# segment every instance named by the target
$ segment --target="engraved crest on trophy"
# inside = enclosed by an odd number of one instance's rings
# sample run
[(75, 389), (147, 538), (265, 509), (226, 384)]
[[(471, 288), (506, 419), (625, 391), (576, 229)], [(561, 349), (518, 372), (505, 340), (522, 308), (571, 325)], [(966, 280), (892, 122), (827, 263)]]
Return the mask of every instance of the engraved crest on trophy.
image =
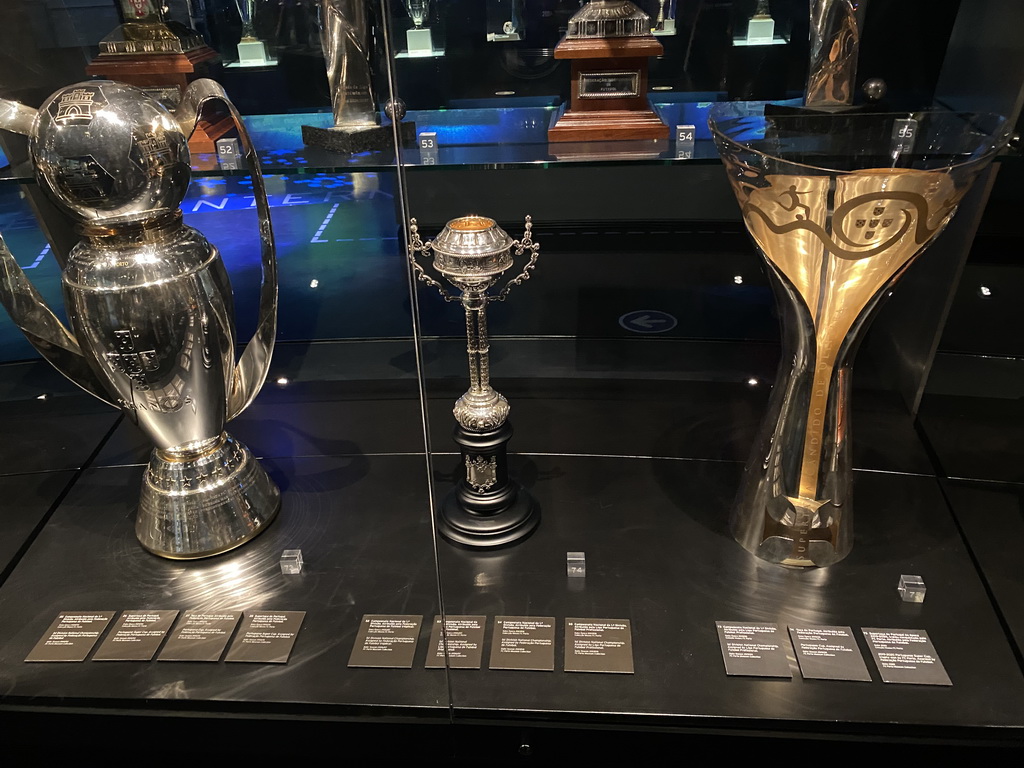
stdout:
[[(455, 489), (446, 497), (437, 513), (438, 532), (450, 541), (470, 547), (491, 548), (512, 544), (530, 535), (539, 524), (540, 510), (534, 498), (508, 474), (507, 445), (512, 436), (509, 401), (491, 386), (486, 310), (489, 302), (504, 301), (512, 288), (528, 280), (538, 258), (539, 244), (532, 240), (532, 221), (528, 215), (522, 240), (513, 240), (491, 218), (469, 215), (450, 221), (433, 241), (422, 242), (415, 219), (411, 220), (410, 262), (419, 280), (439, 290), (445, 301), (460, 301), (465, 311), (470, 387), (457, 401), (452, 411), (457, 421), (453, 439), (461, 448), (464, 472)], [(514, 264), (514, 258), (530, 254), (521, 272), (494, 295), (488, 292)], [(450, 294), (440, 282), (429, 275), (417, 259), (417, 254), (431, 255), (433, 268), (461, 292), (457, 295)]]

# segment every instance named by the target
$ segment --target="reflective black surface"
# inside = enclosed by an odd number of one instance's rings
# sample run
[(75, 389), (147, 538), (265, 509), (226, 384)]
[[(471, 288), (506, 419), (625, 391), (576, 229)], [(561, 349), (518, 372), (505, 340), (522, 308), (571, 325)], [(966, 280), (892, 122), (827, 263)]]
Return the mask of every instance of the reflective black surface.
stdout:
[[(335, 458), (266, 460), (265, 465), (283, 490), (283, 509), (273, 525), (246, 547), (223, 556), (189, 564), (160, 560), (142, 550), (134, 539), (133, 520), (139, 469), (133, 466), (86, 471), (0, 592), (0, 669), (5, 703), (78, 703), (187, 701), (191, 708), (205, 710), (247, 706), (280, 711), (285, 704), (329, 709), (335, 715), (367, 714), (375, 707), (388, 706), (391, 715), (447, 716), (447, 696), (444, 671), (424, 670), (425, 647), (420, 647), (413, 670), (349, 670), (345, 664), (363, 613), (417, 613), (432, 617), (437, 610), (436, 585), (422, 456), (352, 456)], [(88, 662), (74, 665), (25, 664), (21, 661), (59, 610), (94, 610), (100, 604), (111, 610), (158, 608), (214, 610), (306, 610), (308, 614), (288, 666), (270, 669), (262, 665), (179, 663)], [(299, 576), (283, 576), (277, 563), (283, 549), (302, 548), (305, 566)]]
[(75, 474), (72, 470), (0, 477), (0, 498), (4, 499), (0, 515), (0, 574), (5, 574), (12, 565), (17, 554), (32, 532), (40, 523), (70, 483)]
[(1024, 485), (985, 483), (960, 480), (943, 480), (943, 488), (973, 553), (981, 569), (987, 586), (997, 603), (1000, 614), (1014, 641), (1019, 653), (1024, 652), (1024, 584), (1019, 547), (1008, 546), (1008, 542), (1019, 542), (1024, 536)]
[(29, 362), (3, 366), (0, 375), (0, 434), (0, 475), (80, 468), (85, 465), (101, 441), (121, 416), (117, 411), (83, 391), (65, 379), (41, 359)]
[[(132, 529), (143, 448), (124, 424), (110, 437), (0, 588), (0, 676), (4, 681), (2, 707), (138, 708), (289, 716), (315, 714), (346, 719), (379, 716), (513, 724), (539, 718), (560, 725), (607, 723), (630, 729), (646, 724), (748, 731), (774, 728), (860, 737), (1003, 738), (1024, 727), (1024, 681), (1010, 643), (953, 521), (910, 420), (894, 397), (868, 388), (856, 392), (854, 425), (859, 467), (854, 493), (856, 542), (851, 557), (833, 568), (796, 572), (751, 559), (730, 537), (725, 524), (741, 464), (760, 419), (775, 361), (770, 346), (625, 339), (499, 339), (498, 385), (513, 404), (512, 471), (542, 506), (542, 524), (533, 537), (512, 548), (478, 554), (438, 541), (441, 592), (447, 613), (488, 615), (490, 632), (495, 615), (554, 615), (560, 621), (554, 673), (423, 669), (430, 622), (440, 608), (411, 343), (405, 340), (284, 346), (264, 393), (232, 429), (258, 452), (285, 495), (281, 517), (245, 549), (207, 561), (179, 564), (154, 558), (138, 548)], [(143, 608), (305, 610), (308, 616), (290, 663), (280, 667), (217, 664), (103, 663), (28, 666), (22, 659), (58, 611)], [(872, 683), (726, 679), (714, 631), (715, 620), (753, 620), (927, 629), (955, 683), (951, 691), (882, 684), (870, 662)], [(575, 674), (562, 671), (562, 620), (566, 617), (629, 618), (633, 625), (635, 676)], [(365, 613), (421, 614), (425, 627), (412, 670), (353, 670), (345, 666), (360, 618)], [(450, 440), (452, 400), (464, 386), (460, 344), (453, 340), (426, 343), (427, 364), (443, 377), (428, 381), (433, 450), (435, 487), (436, 500), (449, 489), (457, 458)], [(903, 604), (895, 591), (901, 572), (923, 574), (930, 590), (924, 605)], [(276, 561), (285, 548), (302, 548), (307, 568), (299, 577), (283, 577)], [(39, 478), (46, 493), (59, 492), (71, 472), (8, 477), (38, 500), (25, 478)], [(566, 551), (586, 551), (587, 578), (569, 581), (565, 574)], [(19, 548), (45, 508), (10, 536)], [(83, 445), (96, 451), (107, 433), (92, 433)]]
[[(858, 472), (854, 493), (856, 544), (847, 560), (826, 569), (790, 570), (755, 560), (734, 543), (726, 528), (727, 510), (738, 478), (739, 466), (714, 462), (629, 460), (591, 457), (521, 456), (513, 467), (544, 509), (543, 525), (531, 539), (503, 553), (482, 554), (442, 546), (439, 553), (445, 607), (452, 613), (628, 618), (632, 621), (636, 675), (624, 676), (553, 673), (451, 671), (455, 719), (534, 716), (541, 711), (563, 720), (615, 720), (682, 725), (768, 727), (797, 719), (801, 730), (857, 731), (870, 722), (872, 732), (906, 737), (972, 726), (1017, 725), (1024, 723), (1024, 680), (934, 479)], [(927, 629), (955, 683), (952, 689), (883, 685), (872, 668), (872, 683), (725, 678), (715, 628), (715, 620), (793, 622)], [(924, 573), (930, 589), (925, 604), (903, 604), (895, 591), (900, 573)], [(565, 552), (586, 551), (587, 576), (580, 580), (565, 577)]]

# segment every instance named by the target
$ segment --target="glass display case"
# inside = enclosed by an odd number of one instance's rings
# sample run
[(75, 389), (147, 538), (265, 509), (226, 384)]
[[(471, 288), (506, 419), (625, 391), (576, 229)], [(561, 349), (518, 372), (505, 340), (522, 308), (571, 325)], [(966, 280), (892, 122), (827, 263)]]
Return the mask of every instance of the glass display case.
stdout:
[[(789, 383), (790, 356), (806, 354), (773, 291), (782, 291), (747, 234), (738, 201), (707, 121), (716, 104), (769, 121), (737, 141), (794, 139), (809, 167), (828, 153), (808, 139), (827, 114), (839, 131), (876, 112), (894, 115), (867, 166), (912, 173), (923, 147), (896, 129), (927, 127), (926, 109), (1020, 117), (1024, 47), (1006, 36), (1022, 13), (1010, 0), (911, 2), (576, 0), (94, 0), (13, 1), (0, 10), (9, 43), (0, 56), (0, 97), (35, 111), (57, 90), (102, 76), (132, 83), (170, 116), (189, 109), (191, 82), (213, 77), (240, 112), (261, 164), (262, 186), (245, 162), (245, 139), (216, 104), (196, 109), (180, 215), (215, 247), (230, 277), (239, 346), (261, 328), (266, 267), (258, 190), (265, 187), (278, 267), (276, 344), (259, 395), (229, 425), (281, 490), (280, 513), (257, 537), (224, 554), (192, 560), (158, 558), (139, 545), (133, 528), (152, 443), (132, 421), (53, 371), (21, 331), (33, 321), (0, 317), (0, 489), (0, 714), (29, 748), (54, 728), (141, 744), (160, 726), (186, 718), (215, 739), (246, 738), (247, 720), (270, 719), (281, 733), (314, 745), (344, 733), (353, 745), (411, 756), (430, 748), (463, 761), (484, 750), (500, 762), (544, 757), (563, 746), (591, 756), (745, 736), (751, 753), (767, 748), (761, 739), (832, 739), (873, 750), (883, 744), (1016, 747), (1024, 730), (1023, 609), (1012, 553), (1020, 524), (1013, 416), (1018, 393), (1013, 212), (1019, 160), (1013, 145), (945, 202), (957, 213), (871, 317), (842, 424), (857, 508), (855, 544), (834, 566), (792, 568), (758, 559), (733, 539), (728, 520), (763, 421)], [(63, 323), (80, 328), (63, 307), (75, 243), (102, 235), (67, 214), (43, 170), (53, 160), (30, 115), (0, 102), (0, 233), (19, 268)], [(876, 653), (873, 632), (925, 633), (953, 685), (899, 685)], [(823, 679), (810, 673), (798, 630), (823, 626), (846, 635), (868, 678)], [(79, 663), (25, 662), (44, 634), (59, 652), (56, 616), (113, 613)], [(776, 674), (727, 674), (732, 658), (723, 625), (777, 630)], [(101, 660), (134, 612), (178, 611), (145, 661)], [(212, 661), (172, 661), (162, 637), (235, 616)], [(815, 106), (806, 97), (815, 70), (850, 103)], [(235, 662), (241, 642), (254, 654), (284, 638), (292, 645), (275, 661)], [(929, 585), (924, 602), (903, 602), (897, 587), (913, 574)], [(996, 149), (1008, 131), (966, 121)], [(813, 64), (819, 43), (854, 57)], [(925, 169), (941, 171), (970, 150), (953, 150)], [(590, 132), (558, 137), (568, 114)]]

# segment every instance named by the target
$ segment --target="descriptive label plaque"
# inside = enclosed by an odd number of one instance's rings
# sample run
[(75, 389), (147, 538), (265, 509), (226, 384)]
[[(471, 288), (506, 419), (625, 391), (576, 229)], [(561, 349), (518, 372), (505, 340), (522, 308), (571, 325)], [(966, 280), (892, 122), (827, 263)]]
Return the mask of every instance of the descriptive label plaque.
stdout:
[(809, 679), (823, 679), (857, 681), (870, 681), (871, 678), (852, 631), (850, 627), (842, 626), (790, 625), (789, 630), (802, 676)]
[(196, 611), (186, 611), (158, 657), (158, 661), (188, 661), (215, 662), (219, 661), (241, 617), (241, 612), (233, 611), (210, 612)]
[[(482, 665), (482, 656), (486, 622), (486, 616), (447, 616), (445, 623), (445, 636), (447, 640), (448, 664), (450, 668), (480, 669)], [(443, 668), (445, 664), (445, 648), (443, 644), (441, 616), (435, 616), (429, 643), (429, 650), (426, 662), (426, 668)]]
[(564, 668), (566, 672), (587, 672), (634, 674), (630, 621), (625, 619), (604, 619), (566, 618), (565, 623), (565, 649)]
[(738, 622), (724, 622), (718, 621), (716, 625), (727, 675), (775, 677), (793, 678), (787, 656), (787, 641), (776, 623), (757, 624)]
[(639, 96), (640, 76), (639, 71), (617, 71), (615, 72), (585, 72), (579, 74), (577, 91), (579, 99), (635, 98)]
[(554, 651), (555, 617), (534, 617), (498, 616), (495, 620), (495, 627), (493, 632), (489, 668), (496, 669), (545, 671), (554, 671)]
[(175, 610), (129, 610), (123, 612), (93, 657), (93, 661), (151, 661), (171, 627), (179, 612)]
[(80, 662), (84, 661), (102, 633), (117, 612), (114, 611), (90, 611), (86, 612), (60, 612), (25, 659), (26, 662)]
[(883, 681), (889, 683), (952, 686), (952, 682), (942, 664), (925, 630), (863, 628), (862, 630)]
[(363, 616), (348, 663), (348, 667), (412, 668), (423, 617), (412, 615), (376, 615), (368, 614)]
[(279, 611), (275, 612), (246, 612), (239, 630), (225, 658), (225, 662), (287, 663), (305, 616), (305, 611)]

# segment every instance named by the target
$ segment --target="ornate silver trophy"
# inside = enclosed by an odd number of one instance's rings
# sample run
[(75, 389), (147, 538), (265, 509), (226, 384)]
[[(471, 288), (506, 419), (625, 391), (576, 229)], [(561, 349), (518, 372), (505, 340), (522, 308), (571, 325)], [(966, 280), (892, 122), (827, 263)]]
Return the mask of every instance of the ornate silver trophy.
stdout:
[[(457, 423), (453, 437), (460, 446), (465, 471), (456, 488), (445, 498), (438, 515), (438, 530), (446, 539), (466, 546), (493, 548), (517, 542), (536, 530), (541, 515), (534, 499), (508, 475), (507, 446), (513, 431), (508, 419), (510, 404), (490, 385), (489, 347), (486, 317), (487, 303), (504, 300), (513, 286), (528, 280), (538, 258), (539, 245), (532, 240), (532, 219), (527, 215), (523, 239), (514, 241), (491, 218), (469, 215), (450, 221), (434, 241), (422, 243), (415, 218), (411, 220), (410, 260), (418, 279), (438, 289), (446, 301), (460, 301), (465, 309), (470, 379), (470, 389), (458, 399), (453, 410)], [(461, 292), (458, 296), (450, 294), (441, 283), (428, 275), (415, 254), (433, 254), (433, 267)], [(514, 263), (514, 258), (530, 253), (523, 270), (496, 294), (487, 293)]]
[[(71, 331), (59, 322), (0, 239), (0, 301), (37, 350), (64, 375), (95, 396), (116, 406), (149, 436), (155, 447), (145, 472), (135, 529), (143, 548), (174, 560), (207, 557), (238, 547), (266, 528), (280, 509), (280, 492), (247, 448), (224, 431), (224, 424), (251, 404), (266, 376), (276, 335), (277, 281), (275, 249), (266, 195), (255, 152), (242, 121), (219, 85), (209, 79), (192, 82), (173, 114), (137, 88), (110, 81), (88, 81), (56, 91), (37, 111), (0, 99), (0, 128), (27, 135), (38, 182), (50, 197), (76, 221), (83, 238), (70, 252), (61, 278)], [(236, 366), (232, 291), (220, 254), (198, 231), (183, 225), (179, 207), (191, 178), (187, 139), (209, 101), (220, 101), (231, 114), (250, 167), (259, 218), (263, 277), (258, 327)]]

